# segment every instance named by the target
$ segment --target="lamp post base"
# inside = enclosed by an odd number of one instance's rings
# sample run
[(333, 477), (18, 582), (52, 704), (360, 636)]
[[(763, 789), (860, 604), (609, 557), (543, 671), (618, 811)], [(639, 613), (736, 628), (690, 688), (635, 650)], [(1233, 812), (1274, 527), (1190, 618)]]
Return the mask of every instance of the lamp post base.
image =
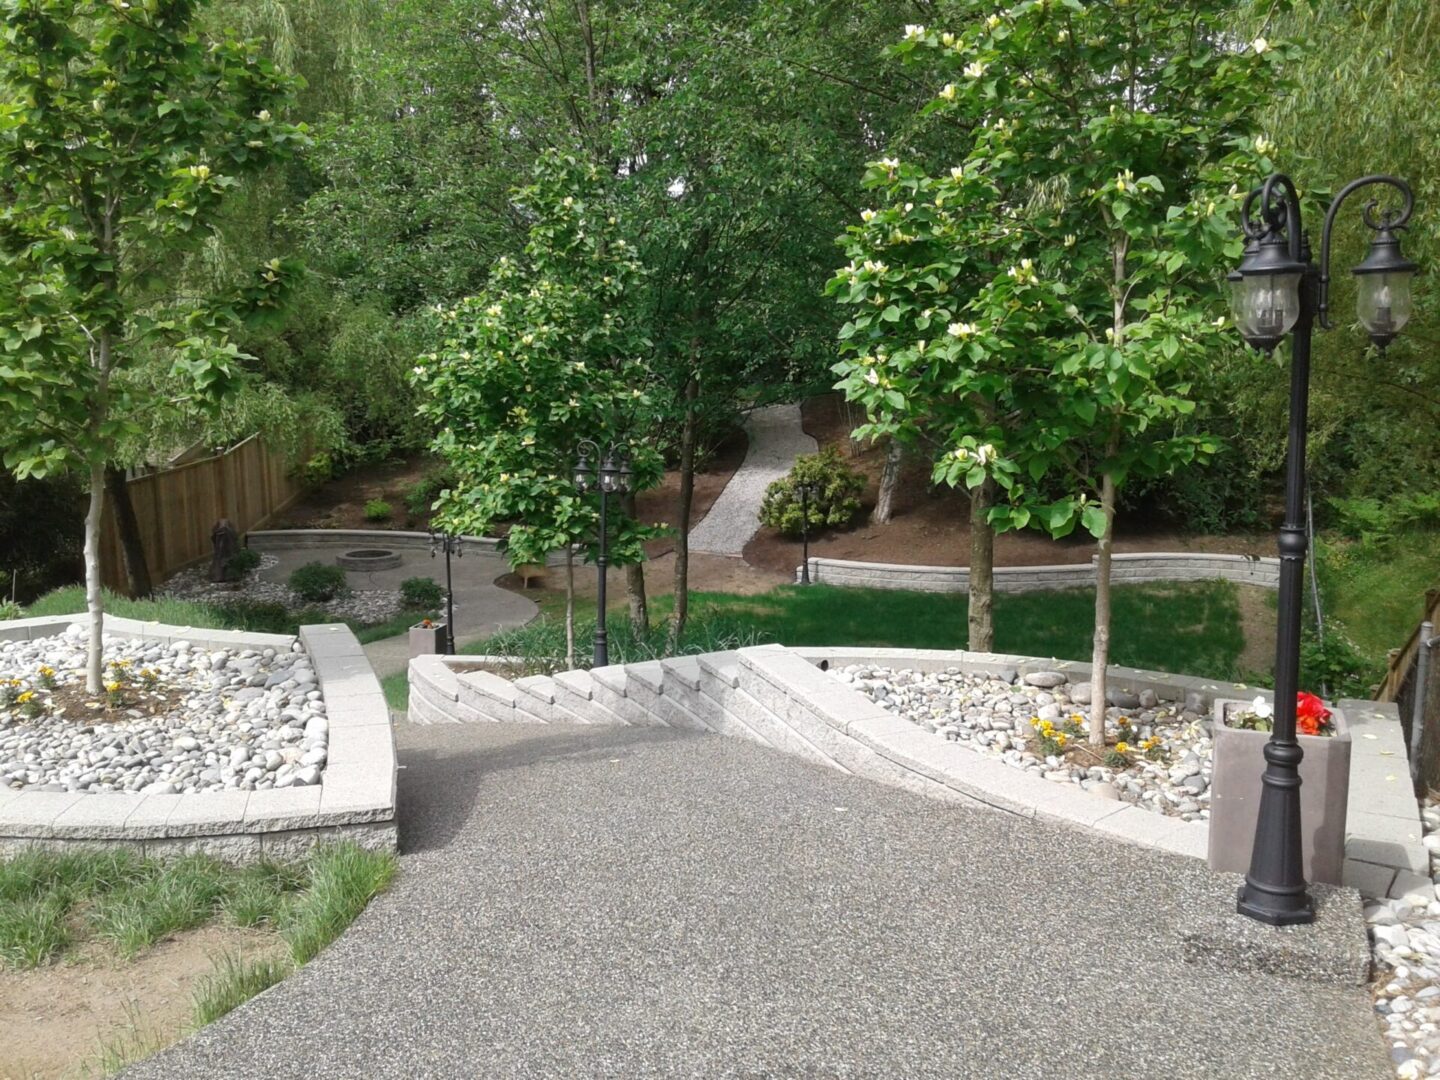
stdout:
[(1299, 899), (1299, 907), (1294, 906), (1295, 898), (1288, 896), (1273, 896), (1263, 892), (1254, 897), (1247, 896), (1253, 887), (1248, 883), (1237, 891), (1237, 913), (1272, 926), (1284, 926), (1310, 924), (1316, 919), (1312, 901), (1302, 888)]

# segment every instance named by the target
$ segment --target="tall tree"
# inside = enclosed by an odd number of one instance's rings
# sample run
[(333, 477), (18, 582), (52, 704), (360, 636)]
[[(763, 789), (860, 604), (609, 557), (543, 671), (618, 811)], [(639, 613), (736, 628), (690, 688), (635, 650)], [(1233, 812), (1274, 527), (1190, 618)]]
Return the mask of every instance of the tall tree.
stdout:
[[(912, 25), (893, 52), (936, 73), (937, 94), (926, 110), (968, 133), (963, 153), (939, 179), (895, 159), (876, 166), (894, 186), (915, 188), (911, 199), (888, 208), (886, 241), (903, 253), (936, 222), (954, 223), (954, 236), (983, 278), (942, 335), (947, 356), (957, 354), (965, 382), (1003, 378), (1014, 424), (987, 430), (958, 424), (941, 479), (993, 480), (1007, 497), (989, 516), (999, 529), (1035, 524), (1060, 537), (1081, 525), (1096, 538), (1098, 556), (1090, 734), (1093, 745), (1104, 745), (1110, 610), (1110, 559), (1119, 487), (1134, 477), (1165, 474), (1214, 452), (1215, 440), (1188, 428), (1194, 369), (1226, 341), (1217, 283), (1241, 251), (1233, 220), (1239, 197), (1270, 165), (1258, 117), (1276, 87), (1282, 50), (1265, 41), (1237, 43), (1225, 31), (1228, 3), (1204, 0), (1180, 8), (1155, 0), (1110, 5), (1064, 0), (1025, 0), (1000, 14), (979, 3), (961, 5), (971, 17), (952, 32)], [(879, 295), (879, 323), (908, 321), (918, 333), (927, 313), (904, 310), (896, 301), (916, 275), (905, 266), (873, 261), (846, 271), (847, 282)], [(918, 344), (870, 370), (880, 384), (917, 364)]]
[(85, 528), (86, 585), (90, 624), (87, 688), (98, 693), (101, 681), (103, 610), (98, 549), (106, 470), (122, 440), (138, 434), (145, 416), (175, 407), (132, 377), (139, 353), (161, 343), (192, 401), (216, 402), (235, 384), (240, 351), (227, 335), (243, 318), (278, 312), (296, 270), (292, 264), (272, 259), (245, 287), (228, 295), (198, 299), (170, 294), (159, 273), (177, 252), (203, 242), (238, 175), (258, 169), (307, 142), (303, 131), (279, 118), (296, 90), (294, 81), (279, 75), (254, 43), (228, 40), (204, 47), (193, 27), (198, 5), (192, 0), (98, 4), (72, 0), (10, 0), (2, 9), (7, 42), (0, 52), (0, 81), (8, 100), (0, 108), (0, 181), (10, 198), (0, 217), (0, 436), (5, 465), (22, 479), (73, 466), (84, 471), (90, 489)]

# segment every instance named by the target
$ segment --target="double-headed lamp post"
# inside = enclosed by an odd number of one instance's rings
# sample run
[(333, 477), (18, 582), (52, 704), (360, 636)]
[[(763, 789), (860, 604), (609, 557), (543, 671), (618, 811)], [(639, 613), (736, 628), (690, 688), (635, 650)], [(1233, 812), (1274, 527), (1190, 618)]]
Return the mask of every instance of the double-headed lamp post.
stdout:
[(446, 588), (446, 652), (454, 656), (456, 649), (451, 558), (463, 558), (463, 547), (461, 535), (431, 531), (429, 535), (430, 545), (430, 554), (433, 559), (439, 553), (443, 551), (445, 558)]
[(1273, 730), (1263, 752), (1266, 761), (1250, 868), (1237, 900), (1240, 914), (1277, 926), (1311, 922), (1315, 916), (1303, 872), (1299, 765), (1304, 754), (1295, 737), (1301, 627), (1302, 576), (1308, 547), (1304, 524), (1306, 438), (1311, 336), (1317, 319), (1322, 329), (1330, 329), (1329, 302), (1331, 231), (1342, 203), (1357, 190), (1374, 185), (1392, 188), (1402, 199), (1401, 209), (1378, 211), (1378, 199), (1367, 202), (1362, 217), (1373, 233), (1368, 254), (1353, 271), (1357, 279), (1359, 320), (1381, 351), (1394, 339), (1412, 312), (1411, 279), (1417, 267), (1401, 255), (1397, 232), (1407, 224), (1413, 208), (1413, 193), (1404, 181), (1385, 175), (1369, 175), (1347, 184), (1333, 200), (1324, 218), (1318, 268), (1312, 260), (1295, 185), (1286, 175), (1274, 174), (1248, 195), (1243, 208), (1243, 227), (1248, 243), (1240, 267), (1229, 275), (1232, 315), (1245, 341), (1258, 350), (1272, 351), (1288, 333), (1293, 333), (1284, 521), (1279, 532), (1280, 569)]
[(808, 547), (809, 510), (810, 500), (818, 493), (816, 485), (812, 482), (806, 481), (798, 481), (794, 487), (800, 498), (802, 514), (801, 522), (802, 538), (802, 572), (800, 584), (805, 585), (812, 584), (809, 568)]
[(628, 452), (625, 448), (613, 445), (604, 452), (603, 461), (598, 445), (590, 440), (582, 440), (573, 474), (575, 486), (583, 494), (595, 489), (599, 490), (597, 618), (593, 642), (593, 667), (608, 666), (608, 645), (606, 624), (607, 528), (608, 522), (607, 495), (624, 495), (631, 490), (633, 483), (633, 470)]

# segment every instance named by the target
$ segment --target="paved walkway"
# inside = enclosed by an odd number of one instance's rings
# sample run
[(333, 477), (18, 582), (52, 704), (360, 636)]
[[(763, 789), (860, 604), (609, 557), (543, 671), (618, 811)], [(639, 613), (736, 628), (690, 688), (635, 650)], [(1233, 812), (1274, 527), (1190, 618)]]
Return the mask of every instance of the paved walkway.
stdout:
[(285, 982), (127, 1075), (144, 1078), (567, 1077), (683, 1077), (1240, 1078), (1379, 1080), (1393, 1075), (1364, 991), (1199, 969), (1180, 961), (1174, 930), (1210, 880), (1204, 865), (993, 812), (960, 809), (806, 764), (745, 742), (657, 729), (400, 724), (402, 876), (334, 946)]
[(751, 440), (747, 456), (704, 518), (690, 533), (691, 552), (741, 557), (745, 545), (759, 528), (758, 513), (769, 483), (786, 476), (798, 455), (816, 452), (816, 440), (802, 431), (800, 405), (787, 404), (759, 408), (750, 413), (745, 426)]
[[(497, 554), (471, 550), (451, 561), (455, 593), (455, 620), (459, 645), (478, 640), (505, 628), (524, 625), (539, 613), (536, 604), (524, 596), (496, 585), (495, 579), (509, 571), (507, 559)], [(347, 580), (352, 589), (395, 589), (407, 577), (430, 577), (444, 588), (445, 570), (443, 556), (430, 557), (428, 550), (398, 548), (404, 560), (399, 568), (368, 572), (347, 571)], [(263, 577), (283, 583), (298, 566), (317, 560), (331, 565), (338, 553), (366, 546), (353, 540), (279, 550), (266, 546), (266, 553), (277, 557), (280, 565), (263, 573)], [(378, 678), (405, 671), (409, 660), (408, 633), (372, 642), (364, 647)], [(385, 532), (375, 529), (373, 546), (385, 548)]]

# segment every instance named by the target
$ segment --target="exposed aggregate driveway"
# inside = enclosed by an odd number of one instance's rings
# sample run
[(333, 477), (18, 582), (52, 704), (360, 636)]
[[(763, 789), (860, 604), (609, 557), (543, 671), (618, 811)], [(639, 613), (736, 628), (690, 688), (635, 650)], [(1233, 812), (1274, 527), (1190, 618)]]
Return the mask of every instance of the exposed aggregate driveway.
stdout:
[(1203, 864), (993, 812), (957, 808), (813, 766), (749, 743), (662, 729), (400, 724), (402, 876), (330, 949), (282, 984), (126, 1075), (139, 1078), (588, 1077), (1307, 1078), (1363, 1080), (1393, 1076), (1365, 991), (1254, 975), (1227, 975), (1182, 963), (1174, 929), (1208, 874)]

